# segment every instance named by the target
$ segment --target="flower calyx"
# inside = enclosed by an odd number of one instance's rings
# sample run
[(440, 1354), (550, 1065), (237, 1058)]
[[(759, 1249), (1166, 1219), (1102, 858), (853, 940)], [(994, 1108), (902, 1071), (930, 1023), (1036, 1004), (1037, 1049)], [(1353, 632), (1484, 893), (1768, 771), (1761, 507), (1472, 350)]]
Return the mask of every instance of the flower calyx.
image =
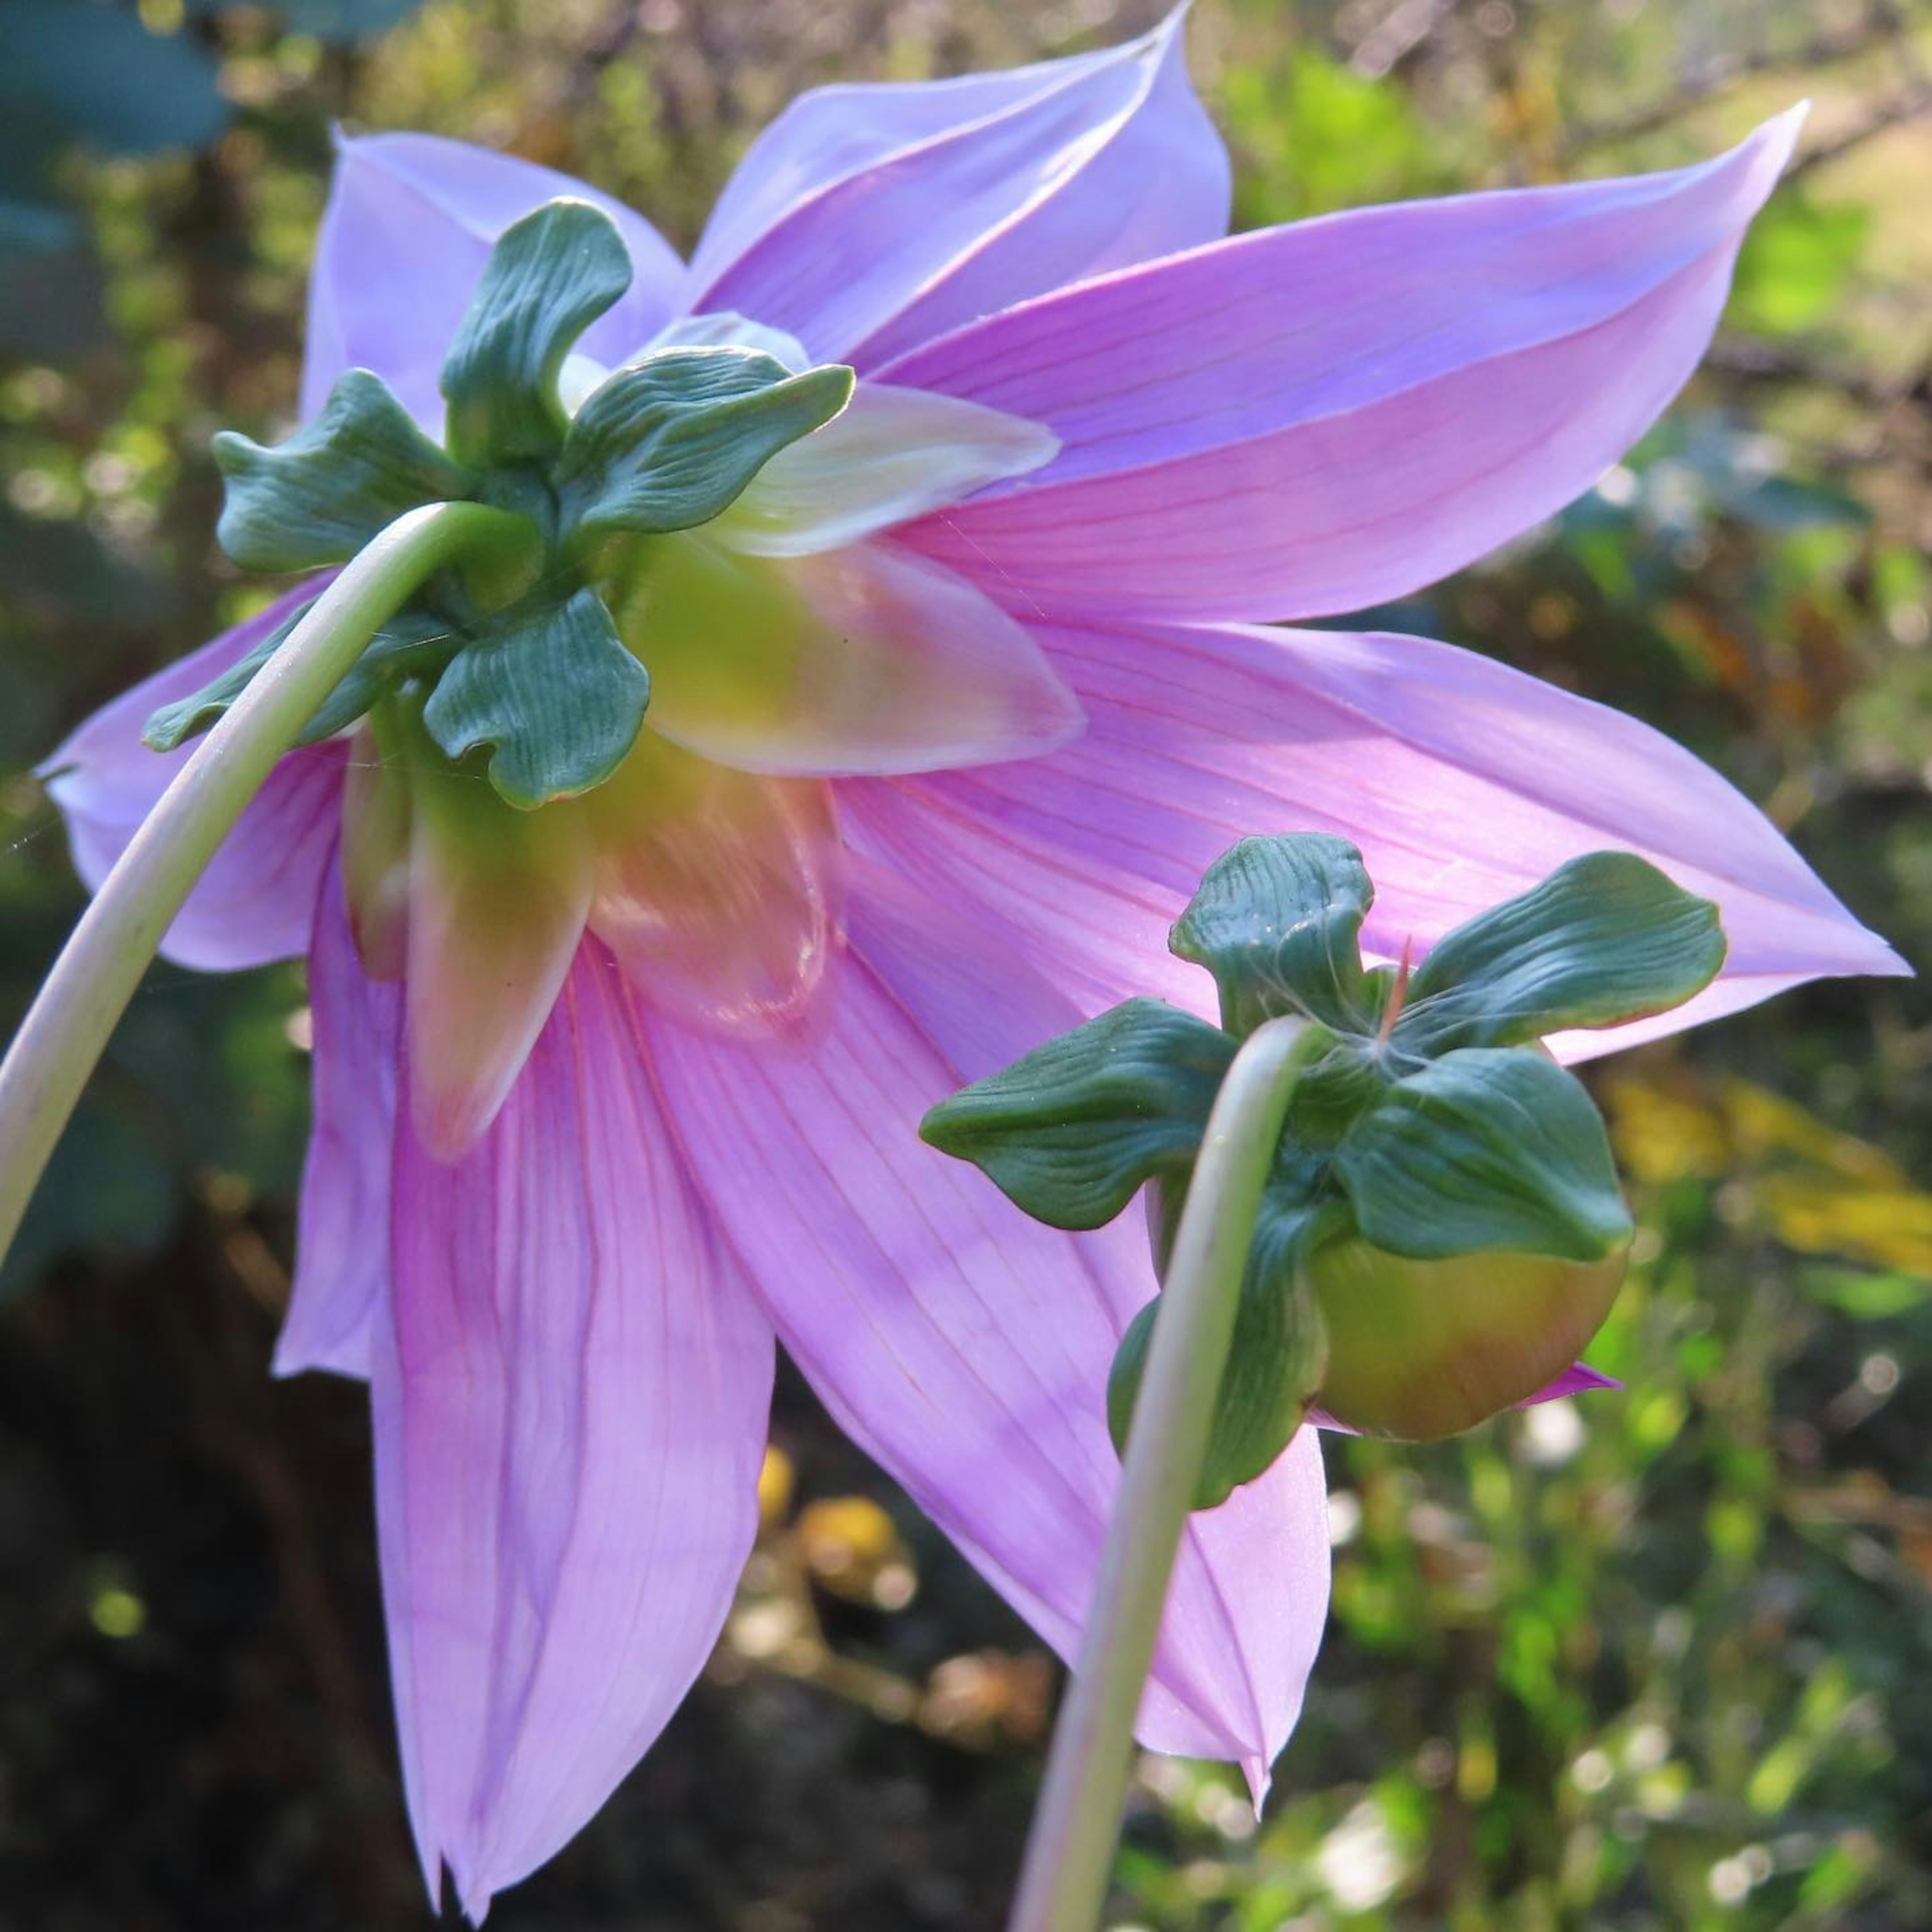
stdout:
[[(441, 572), (374, 640), (310, 724), (303, 742), (318, 742), (354, 724), (388, 691), (410, 688), (433, 743), (452, 762), (476, 754), (502, 798), (524, 810), (587, 790), (610, 776), (637, 738), (650, 697), (646, 668), (626, 646), (598, 592), (600, 555), (612, 539), (649, 539), (709, 524), (730, 508), (770, 458), (835, 418), (851, 398), (854, 372), (842, 365), (797, 369), (744, 340), (682, 341), (652, 349), (581, 392), (572, 350), (584, 330), (620, 298), (632, 279), (629, 256), (615, 224), (590, 202), (566, 196), (549, 202), (508, 227), (496, 243), (441, 371), (447, 410), (446, 443), (432, 440), (375, 374), (352, 368), (338, 380), (316, 421), (274, 448), (226, 431), (214, 443), (227, 493), (218, 538), (238, 564), (264, 572), (321, 569), (344, 562), (404, 512), (429, 502), (472, 500), (517, 513), (527, 541)], [(171, 751), (218, 718), (305, 614), (300, 610), (248, 657), (201, 691), (155, 713), (143, 735), (152, 748)]]
[[(1418, 968), (1364, 963), (1360, 940), (1374, 892), (1359, 852), (1339, 838), (1312, 834), (1245, 839), (1213, 864), (1169, 938), (1172, 951), (1211, 972), (1220, 993), (1220, 1027), (1154, 1000), (1130, 1000), (938, 1105), (921, 1128), (928, 1143), (977, 1165), (1028, 1214), (1064, 1229), (1098, 1228), (1144, 1187), (1156, 1262), (1162, 1270), (1221, 1081), (1244, 1039), (1267, 1020), (1292, 1015), (1308, 1024), (1308, 1040), (1252, 1241), (1197, 1507), (1210, 1507), (1268, 1468), (1316, 1402), (1329, 1420), (1364, 1432), (1418, 1438), (1449, 1433), (1532, 1396), (1568, 1367), (1600, 1324), (1620, 1282), (1632, 1232), (1602, 1121), (1584, 1088), (1541, 1046), (1546, 1034), (1618, 1024), (1682, 1004), (1715, 976), (1725, 953), (1716, 910), (1634, 855), (1606, 851), (1574, 860), (1529, 892), (1476, 916), (1442, 938)], [(1115, 1441), (1124, 1444), (1159, 1298), (1131, 1324), (1118, 1354), (1108, 1402)]]

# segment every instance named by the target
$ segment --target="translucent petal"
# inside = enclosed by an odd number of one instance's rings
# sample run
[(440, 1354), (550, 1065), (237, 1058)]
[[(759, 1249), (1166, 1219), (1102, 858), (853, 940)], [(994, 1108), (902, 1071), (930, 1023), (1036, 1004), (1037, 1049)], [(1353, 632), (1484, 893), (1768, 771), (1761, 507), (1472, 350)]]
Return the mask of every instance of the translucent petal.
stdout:
[(799, 556), (840, 548), (956, 502), (993, 482), (1026, 473), (1053, 460), (1059, 446), (1051, 434), (1019, 418), (932, 393), (861, 382), (842, 415), (773, 457), (710, 532), (718, 542), (748, 555)]
[(746, 770), (806, 776), (920, 771), (1030, 757), (1066, 742), (1082, 728), (1078, 706), (1024, 627), (959, 578), (877, 543), (778, 563), (734, 555), (703, 536), (680, 536), (652, 546), (634, 582), (614, 592), (620, 630), (652, 674), (651, 728), (704, 757)]
[(830, 785), (821, 781), (759, 777), (712, 764), (669, 743), (647, 728), (622, 770), (586, 800), (596, 850), (590, 928), (612, 951), (632, 988), (658, 1010), (695, 1026), (730, 1034), (796, 1031), (811, 1015), (842, 943), (843, 859)]

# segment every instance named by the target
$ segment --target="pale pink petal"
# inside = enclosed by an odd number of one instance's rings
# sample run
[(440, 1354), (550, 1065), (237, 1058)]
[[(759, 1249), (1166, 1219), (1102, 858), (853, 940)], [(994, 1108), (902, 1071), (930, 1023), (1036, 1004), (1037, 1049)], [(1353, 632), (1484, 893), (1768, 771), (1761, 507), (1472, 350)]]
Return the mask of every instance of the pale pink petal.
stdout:
[(703, 757), (749, 772), (806, 776), (928, 770), (1030, 757), (1066, 742), (1082, 728), (1078, 707), (1028, 630), (962, 578), (879, 542), (784, 561), (742, 556), (720, 548), (705, 536), (672, 538), (650, 553), (637, 590), (616, 605), (621, 629), (651, 669), (650, 728)]
[[(333, 742), (297, 751), (284, 758), (240, 819), (191, 893), (160, 946), (163, 956), (182, 965), (204, 970), (234, 970), (299, 956), (307, 950), (321, 877), (335, 842), (344, 754)], [(253, 618), (124, 692), (85, 722), (38, 767), (50, 794), (66, 820), (75, 867), (90, 890), (98, 889), (144, 819), (200, 740), (196, 738), (173, 753), (157, 754), (140, 743), (140, 733), (154, 710), (192, 694), (230, 667), (321, 587), (320, 580), (286, 594)]]
[[(1119, 1471), (1104, 1421), (1104, 1386), (1116, 1340), (1155, 1286), (1138, 1229), (1076, 1238), (1021, 1216), (977, 1172), (924, 1148), (915, 1130), (925, 1108), (972, 1076), (1012, 1058), (1072, 1019), (1072, 1008), (1028, 974), (1024, 954), (993, 922), (956, 919), (901, 890), (878, 902), (854, 881), (850, 960), (825, 1034), (808, 1052), (752, 1052), (651, 1022), (654, 1062), (688, 1158), (792, 1354), (834, 1414), (1063, 1655), (1076, 1646)], [(1190, 1528), (1140, 1727), (1156, 1746), (1264, 1766), (1292, 1728), (1325, 1615), (1328, 1562), (1319, 1455), (1312, 1432), (1304, 1432), (1271, 1472)]]
[(964, 498), (992, 483), (1039, 468), (1052, 460), (1058, 447), (1052, 436), (1031, 423), (956, 398), (874, 382), (860, 382), (844, 410), (825, 426), (775, 455), (711, 530), (719, 542), (749, 555), (802, 556), (854, 543)]
[(961, 120), (896, 94), (871, 122), (866, 90), (844, 91), (844, 128), (818, 104), (798, 110), (746, 158), (744, 191), (729, 190), (698, 254), (692, 308), (731, 310), (797, 336), (815, 356), (870, 367), (931, 337), (1069, 280), (1188, 247), (1225, 232), (1230, 190), (1226, 155), (1186, 78), (1179, 13), (1150, 34), (1106, 52), (976, 82), (954, 98), (977, 112)]
[(882, 380), (960, 395), (1046, 424), (1064, 444), (1054, 464), (913, 527), (906, 540), (981, 580), (1012, 609), (1214, 618), (1304, 617), (1366, 608), (1430, 583), (1550, 514), (1589, 486), (1662, 411), (1701, 356), (1724, 301), (1738, 242), (1790, 154), (1798, 122), (1787, 115), (1718, 160), (1678, 173), (1373, 208), (1253, 234), (1064, 292), (982, 322), (879, 370)]
[(312, 1038), (313, 1122), (301, 1190), (292, 1293), (274, 1355), (274, 1372), (282, 1376), (314, 1368), (366, 1378), (369, 1370), (369, 1324), (385, 1308), (389, 1267), (389, 1196), (402, 1010), (400, 989), (367, 976), (349, 928), (340, 865), (331, 864), (316, 902), (308, 970)]
[(692, 1192), (670, 1148), (621, 982), (606, 955), (587, 945), (517, 1084), (487, 1136), (459, 1166), (434, 1159), (403, 1128), (395, 1172), (394, 1323), (377, 1324), (372, 1379), (384, 1588), (406, 1786), (419, 1848), (432, 1885), (446, 1862), (466, 1911), (479, 1918), (490, 1896), (552, 1856), (599, 1807), (675, 1709), (716, 1640), (752, 1538), (772, 1367), (772, 1337)]
[(630, 253), (634, 278), (628, 293), (586, 331), (578, 346), (607, 366), (615, 366), (658, 331), (674, 311), (683, 266), (648, 221), (595, 189), (548, 168), (464, 142), (420, 134), (386, 134), (339, 141), (337, 167), (317, 247), (310, 291), (301, 416), (312, 420), (336, 379), (350, 367), (365, 367), (382, 377), (425, 428), (440, 432), (445, 410), (438, 384), (442, 364), (495, 241), (506, 227), (548, 200), (562, 195), (590, 201), (612, 218)]
[[(1655, 1019), (1586, 1036), (1597, 1052), (1678, 1028), (1814, 976), (1903, 970), (1895, 953), (1846, 911), (1768, 820), (1717, 773), (1651, 728), (1489, 660), (1425, 639), (1338, 632), (1067, 626), (1035, 628), (1087, 710), (1088, 734), (1053, 756), (1025, 764), (843, 788), (841, 813), (856, 844), (916, 872), (928, 891), (970, 896), (1052, 956), (1072, 944), (1081, 950), (1084, 1004), (1149, 992), (1199, 1006), (1207, 976), (1167, 958), (1166, 929), (1212, 860), (1244, 835), (1314, 830), (1340, 834), (1361, 848), (1378, 890), (1364, 940), (1382, 958), (1426, 947), (1461, 920), (1525, 890), (1569, 859), (1593, 849), (1635, 850), (1720, 906), (1731, 950), (1722, 977), (1698, 1001)], [(1067, 904), (1080, 907), (1073, 939), (1059, 930)]]

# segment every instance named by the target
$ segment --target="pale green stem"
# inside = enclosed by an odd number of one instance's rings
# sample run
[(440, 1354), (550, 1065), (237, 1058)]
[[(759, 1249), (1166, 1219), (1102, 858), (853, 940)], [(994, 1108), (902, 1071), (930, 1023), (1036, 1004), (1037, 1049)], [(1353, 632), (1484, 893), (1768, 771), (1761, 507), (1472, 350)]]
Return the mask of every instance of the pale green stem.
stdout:
[(1082, 1649), (1056, 1726), (1042, 1790), (1036, 1810), (1008, 1932), (1094, 1932), (1105, 1902), (1133, 1758), (1132, 1730), (1154, 1650), (1170, 1579), (1205, 1456), (1216, 1395), (1232, 1340), (1240, 1282), (1268, 1177), (1297, 1076), (1322, 1036), (1297, 1018), (1268, 1021), (1242, 1044), (1220, 1089), (1178, 1226)]
[[(530, 540), (522, 520), (476, 503), (427, 505), (398, 518), (347, 565), (194, 750), (116, 862), (62, 950), (0, 1065), (0, 1261), (3, 1261), (51, 1153), (116, 1025), (174, 917), (242, 812), (374, 634), (432, 572), (477, 547)], [(265, 868), (280, 863), (280, 854), (262, 854)]]

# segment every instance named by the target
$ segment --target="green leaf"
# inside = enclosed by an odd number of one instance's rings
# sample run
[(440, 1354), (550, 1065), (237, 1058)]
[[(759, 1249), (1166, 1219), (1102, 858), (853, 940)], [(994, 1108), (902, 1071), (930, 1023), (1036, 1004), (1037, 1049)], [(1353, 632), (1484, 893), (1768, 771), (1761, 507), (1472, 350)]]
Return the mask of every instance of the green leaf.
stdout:
[(1241, 1037), (1268, 1018), (1292, 1014), (1310, 1016), (1341, 1031), (1372, 1031), (1377, 1015), (1376, 998), (1360, 962), (1358, 934), (1374, 892), (1358, 850), (1346, 841), (1325, 834), (1246, 838), (1214, 862), (1170, 936), (1170, 949), (1179, 957), (1209, 968), (1219, 988), (1224, 1026)]
[(1722, 964), (1726, 947), (1715, 904), (1684, 892), (1652, 865), (1630, 853), (1603, 852), (1572, 860), (1527, 893), (1477, 915), (1442, 939), (1413, 976), (1393, 1035), (1398, 1046), (1434, 1055), (1455, 1048), (1522, 1042), (1565, 1028), (1607, 1026), (1677, 1006), (1710, 982)]
[(562, 527), (664, 533), (706, 524), (730, 506), (772, 457), (836, 417), (849, 401), (855, 381), (850, 368), (836, 364), (794, 374), (775, 358), (760, 350), (724, 345), (665, 349), (615, 374), (586, 398), (571, 425), (556, 470)]
[[(398, 676), (432, 670), (454, 652), (460, 638), (447, 622), (429, 614), (405, 611), (389, 620), (337, 685), (301, 735), (300, 744), (317, 743), (347, 727), (368, 711)], [(257, 673), (313, 607), (313, 600), (296, 609), (234, 665), (196, 692), (156, 710), (142, 732), (142, 742), (152, 750), (168, 753), (211, 726), (238, 698)]]
[(980, 1166), (1016, 1204), (1034, 1218), (1065, 1229), (1092, 1229), (1113, 1219), (1149, 1178), (1184, 1166), (1198, 1149), (1206, 1120), (1235, 1047), (1228, 1035), (1180, 1010), (1151, 999), (1133, 999), (1039, 1048), (1012, 1066), (939, 1103), (926, 1116), (920, 1132), (929, 1144)]
[(496, 244), (441, 371), (441, 388), (448, 404), (447, 442), (459, 460), (473, 465), (550, 458), (561, 448), (568, 420), (558, 393), (558, 376), (572, 345), (590, 324), (614, 305), (628, 287), (633, 272), (627, 249), (615, 224), (602, 210), (581, 200), (560, 196), (506, 228)]
[[(1326, 1356), (1325, 1325), (1306, 1277), (1303, 1258), (1316, 1216), (1306, 1205), (1265, 1198), (1242, 1281), (1229, 1358), (1217, 1392), (1210, 1438), (1192, 1507), (1201, 1510), (1218, 1506), (1237, 1486), (1258, 1478), (1274, 1464), (1304, 1419), (1321, 1383)], [(1117, 1351), (1107, 1389), (1108, 1425), (1118, 1452), (1124, 1454), (1161, 1300), (1157, 1297), (1132, 1322)]]
[(1448, 1053), (1390, 1088), (1337, 1150), (1334, 1168), (1366, 1239), (1393, 1254), (1425, 1260), (1490, 1250), (1522, 1251), (1582, 1262), (1600, 1260), (1628, 1240), (1631, 1233), (1604, 1124), (1587, 1093), (1571, 1075), (1538, 1052), (1524, 1048), (1472, 1048)]
[(366, 370), (352, 369), (337, 380), (316, 419), (278, 446), (268, 448), (233, 431), (217, 434), (212, 449), (228, 488), (217, 538), (231, 557), (245, 568), (266, 572), (306, 569), (347, 560), (398, 516), (420, 504), (471, 496), (476, 481), (421, 430), (381, 380)]
[(550, 604), (497, 626), (489, 636), (466, 644), (450, 662), (424, 708), (424, 724), (444, 752), (455, 760), (484, 746), (493, 748), (488, 772), (495, 790), (509, 804), (526, 810), (587, 791), (610, 776), (635, 742), (649, 700), (649, 679), (643, 665), (625, 648), (605, 608), (594, 593), (581, 590), (562, 604)]

